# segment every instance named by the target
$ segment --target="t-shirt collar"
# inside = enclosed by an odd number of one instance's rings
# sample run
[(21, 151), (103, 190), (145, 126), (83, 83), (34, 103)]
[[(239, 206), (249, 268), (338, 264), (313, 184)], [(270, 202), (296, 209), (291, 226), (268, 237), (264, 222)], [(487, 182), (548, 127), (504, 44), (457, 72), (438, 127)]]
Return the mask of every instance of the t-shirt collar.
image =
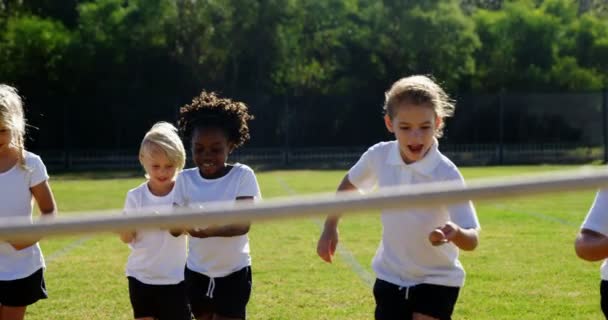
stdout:
[(387, 164), (391, 165), (402, 166), (405, 168), (413, 170), (429, 177), (433, 171), (441, 161), (440, 153), (438, 149), (438, 142), (435, 138), (433, 143), (429, 149), (426, 155), (420, 160), (410, 164), (406, 164), (403, 160), (400, 153), (399, 145), (398, 141), (393, 141), (395, 142), (392, 149), (391, 149), (387, 159)]

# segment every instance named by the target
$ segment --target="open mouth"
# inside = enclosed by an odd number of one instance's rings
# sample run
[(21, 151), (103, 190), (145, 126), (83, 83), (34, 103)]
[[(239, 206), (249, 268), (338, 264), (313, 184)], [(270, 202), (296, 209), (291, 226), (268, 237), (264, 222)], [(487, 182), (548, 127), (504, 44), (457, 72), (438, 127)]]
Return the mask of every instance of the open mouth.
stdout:
[(422, 152), (424, 145), (422, 144), (418, 144), (414, 145), (408, 145), (408, 148), (412, 153), (417, 154)]

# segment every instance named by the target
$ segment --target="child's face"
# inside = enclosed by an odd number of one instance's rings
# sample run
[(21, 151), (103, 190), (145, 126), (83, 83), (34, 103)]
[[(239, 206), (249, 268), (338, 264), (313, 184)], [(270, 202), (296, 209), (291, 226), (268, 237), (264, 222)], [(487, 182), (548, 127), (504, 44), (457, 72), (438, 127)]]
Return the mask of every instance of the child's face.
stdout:
[(198, 128), (194, 130), (191, 141), (192, 143), (191, 147), (193, 160), (203, 177), (208, 178), (215, 178), (220, 177), (224, 174), (226, 167), (226, 162), (232, 149), (232, 143), (229, 142), (226, 134), (222, 129), (211, 127), (209, 128)]
[(390, 132), (395, 134), (399, 144), (401, 156), (405, 163), (412, 163), (421, 160), (425, 155), (434, 142), (434, 135), (441, 122), (440, 118), (436, 116), (431, 106), (425, 105), (402, 104), (396, 108), (392, 120), (387, 114), (385, 117), (385, 125)]
[(166, 154), (160, 150), (146, 151), (142, 153), (140, 160), (145, 170), (149, 177), (149, 181), (153, 187), (162, 189), (171, 187), (176, 175), (177, 166), (167, 158)]
[(0, 122), (0, 154), (4, 154), (8, 152), (10, 149), (10, 147), (12, 139), (11, 130), (5, 125)]

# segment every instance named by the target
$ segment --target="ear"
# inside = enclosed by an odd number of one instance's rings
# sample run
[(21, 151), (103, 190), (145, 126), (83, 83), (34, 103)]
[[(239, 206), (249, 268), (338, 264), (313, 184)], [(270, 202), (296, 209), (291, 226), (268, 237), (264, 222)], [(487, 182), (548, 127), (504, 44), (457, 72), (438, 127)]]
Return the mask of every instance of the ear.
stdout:
[(435, 119), (435, 128), (436, 130), (440, 127), (443, 122), (442, 118), (441, 118), (438, 116), (436, 116)]
[(392, 121), (388, 114), (387, 113), (384, 117), (385, 126), (389, 132), (394, 133), (394, 131)]

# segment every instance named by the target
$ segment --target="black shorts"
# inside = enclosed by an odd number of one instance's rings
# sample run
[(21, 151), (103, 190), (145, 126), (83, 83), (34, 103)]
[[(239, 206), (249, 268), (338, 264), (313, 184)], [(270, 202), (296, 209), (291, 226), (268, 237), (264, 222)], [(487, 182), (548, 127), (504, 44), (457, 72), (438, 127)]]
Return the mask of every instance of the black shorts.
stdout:
[(608, 281), (604, 280), (602, 280), (600, 285), (601, 303), (601, 308), (606, 319), (608, 319)]
[(191, 320), (192, 318), (186, 295), (184, 282), (173, 285), (152, 285), (146, 284), (132, 277), (127, 277), (129, 284), (129, 294), (133, 310), (134, 318), (152, 317), (161, 320)]
[(197, 316), (202, 314), (211, 313), (226, 317), (235, 318), (246, 319), (246, 306), (250, 298), (252, 287), (252, 282), (251, 267), (249, 266), (224, 277), (210, 278), (204, 275), (186, 268), (185, 271), (185, 278), (188, 296), (193, 314)]
[(48, 298), (43, 273), (42, 267), (32, 274), (24, 278), (20, 279), (5, 281), (0, 281), (0, 304), (4, 306), (21, 307), (30, 305), (41, 299), (45, 299)]
[(380, 279), (376, 279), (373, 290), (376, 303), (375, 316), (375, 320), (412, 319), (413, 313), (418, 313), (443, 320), (450, 320), (459, 292), (460, 288), (429, 284), (421, 284), (410, 287), (400, 287), (396, 285)]

